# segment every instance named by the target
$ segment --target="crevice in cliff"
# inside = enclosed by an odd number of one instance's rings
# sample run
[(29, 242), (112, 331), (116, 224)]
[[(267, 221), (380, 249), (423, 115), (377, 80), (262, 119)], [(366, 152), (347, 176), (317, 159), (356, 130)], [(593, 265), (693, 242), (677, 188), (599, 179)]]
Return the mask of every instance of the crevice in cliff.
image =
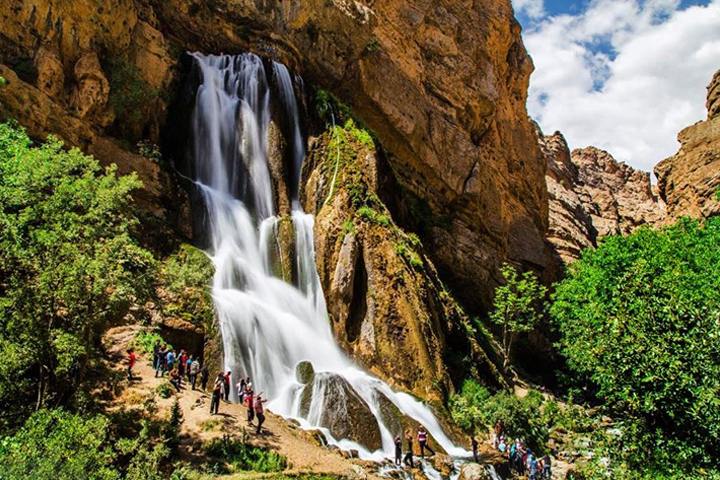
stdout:
[(354, 268), (353, 289), (349, 312), (345, 327), (348, 342), (353, 343), (359, 338), (362, 324), (367, 313), (368, 277), (363, 255), (361, 252), (357, 257)]

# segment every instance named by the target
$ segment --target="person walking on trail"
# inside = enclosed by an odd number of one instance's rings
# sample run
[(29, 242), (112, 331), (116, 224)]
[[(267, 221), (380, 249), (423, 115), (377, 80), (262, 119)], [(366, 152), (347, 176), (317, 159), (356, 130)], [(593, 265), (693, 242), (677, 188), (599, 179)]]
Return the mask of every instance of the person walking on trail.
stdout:
[(128, 349), (127, 352), (127, 375), (128, 381), (133, 381), (132, 370), (135, 364), (137, 358), (135, 353), (133, 349)]
[(170, 383), (174, 386), (178, 392), (181, 390), (180, 376), (177, 368), (173, 368), (170, 372)]
[(201, 370), (200, 375), (201, 387), (202, 391), (206, 391), (209, 378), (209, 371), (206, 365), (204, 365)]
[(244, 404), (244, 395), (246, 383), (245, 377), (241, 377), (241, 378), (240, 382), (236, 385), (238, 398), (238, 403), (243, 404)]
[(185, 375), (185, 371), (187, 359), (187, 354), (184, 349), (181, 349), (180, 353), (177, 360), (178, 360), (178, 373), (181, 378)]
[(399, 466), (401, 465), (402, 453), (402, 440), (399, 434), (394, 438), (395, 452), (395, 465)]
[(197, 359), (193, 359), (188, 368), (190, 380), (193, 392), (196, 388), (196, 383), (198, 374), (200, 371), (200, 364)]
[(430, 453), (430, 455), (435, 455), (434, 451), (427, 443), (428, 439), (428, 435), (424, 428), (425, 427), (420, 426), (417, 437), (418, 437), (418, 441), (420, 448), (421, 456), (424, 460), (425, 453), (426, 448)]
[(211, 400), (210, 410), (211, 414), (219, 414), (219, 407), (222, 394), (223, 382), (222, 374), (219, 374), (214, 383), (213, 388)]
[(170, 372), (173, 368), (175, 363), (176, 357), (175, 352), (171, 349), (169, 348), (166, 354), (165, 360), (166, 362), (166, 370)]
[(403, 462), (405, 465), (411, 468), (414, 468), (413, 453), (413, 436), (409, 431), (406, 436), (407, 450)]
[(244, 398), (247, 408), (247, 423), (251, 426), (254, 418), (254, 406), (253, 402), (254, 398), (254, 393), (252, 389), (252, 384), (248, 383), (246, 387)]
[(187, 359), (185, 363), (186, 363), (185, 368), (186, 373), (188, 382), (192, 382), (191, 375), (191, 367), (194, 360), (194, 356), (190, 355)]
[(231, 387), (231, 372), (229, 371), (228, 370), (224, 377), (224, 398), (226, 402), (229, 402), (230, 391)]
[(161, 343), (157, 341), (154, 345), (153, 350), (153, 371), (154, 369), (156, 373), (156, 377), (159, 369), (160, 363), (160, 359)]
[(256, 396), (254, 408), (256, 417), (258, 422), (257, 425), (256, 434), (260, 436), (262, 426), (265, 420), (264, 410), (263, 403), (268, 401), (262, 398), (261, 393)]

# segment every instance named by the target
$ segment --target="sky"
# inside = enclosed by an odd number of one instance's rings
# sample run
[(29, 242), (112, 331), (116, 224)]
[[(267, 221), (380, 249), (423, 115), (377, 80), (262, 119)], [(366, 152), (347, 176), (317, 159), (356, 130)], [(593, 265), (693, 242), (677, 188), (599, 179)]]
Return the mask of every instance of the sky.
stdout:
[(571, 149), (593, 145), (608, 151), (617, 159), (649, 172), (655, 164), (678, 151), (677, 133), (682, 129), (706, 117), (705, 103), (706, 87), (715, 71), (720, 69), (720, 0), (512, 0), (518, 20), (523, 26), (524, 43), (535, 63), (535, 70), (531, 77), (528, 104), (528, 112), (539, 124), (546, 135), (558, 130), (564, 134)]

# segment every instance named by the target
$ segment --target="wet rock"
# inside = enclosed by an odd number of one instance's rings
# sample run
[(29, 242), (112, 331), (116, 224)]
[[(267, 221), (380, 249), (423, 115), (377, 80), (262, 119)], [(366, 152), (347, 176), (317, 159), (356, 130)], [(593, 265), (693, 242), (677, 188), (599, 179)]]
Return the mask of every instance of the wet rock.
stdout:
[(487, 471), (484, 466), (476, 463), (466, 463), (461, 467), (460, 471), (459, 480), (491, 480), (491, 477)]
[(440, 453), (436, 453), (431, 459), (431, 462), (434, 468), (445, 478), (449, 478), (452, 473), (454, 472), (455, 468), (452, 458), (448, 455)]
[(403, 424), (404, 416), (400, 410), (384, 395), (382, 393), (376, 392), (375, 399), (379, 408), (379, 413), (383, 423), (389, 430), (392, 435), (395, 436), (400, 435), (402, 439), (404, 430)]
[(297, 364), (296, 369), (296, 377), (298, 382), (305, 385), (310, 384), (314, 381), (315, 373), (314, 368), (311, 362), (307, 361), (302, 361)]

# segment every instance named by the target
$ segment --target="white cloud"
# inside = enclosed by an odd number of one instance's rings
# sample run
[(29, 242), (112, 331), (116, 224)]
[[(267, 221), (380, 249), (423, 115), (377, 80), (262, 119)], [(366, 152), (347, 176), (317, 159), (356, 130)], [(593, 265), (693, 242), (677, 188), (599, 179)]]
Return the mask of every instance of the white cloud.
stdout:
[(607, 150), (618, 159), (645, 170), (651, 170), (657, 162), (677, 151), (677, 133), (683, 128), (705, 117), (705, 87), (716, 70), (720, 68), (720, 0), (712, 0), (709, 5), (680, 10), (678, 0), (594, 0), (584, 12), (575, 16), (563, 15), (539, 19), (524, 33), (525, 43), (535, 63), (536, 69), (531, 79), (528, 109), (546, 133), (561, 130), (572, 148), (593, 145)]
[(543, 0), (512, 0), (512, 3), (515, 10), (516, 14), (524, 13), (526, 15), (531, 18), (538, 18), (542, 17), (545, 13), (544, 8), (544, 4)]

